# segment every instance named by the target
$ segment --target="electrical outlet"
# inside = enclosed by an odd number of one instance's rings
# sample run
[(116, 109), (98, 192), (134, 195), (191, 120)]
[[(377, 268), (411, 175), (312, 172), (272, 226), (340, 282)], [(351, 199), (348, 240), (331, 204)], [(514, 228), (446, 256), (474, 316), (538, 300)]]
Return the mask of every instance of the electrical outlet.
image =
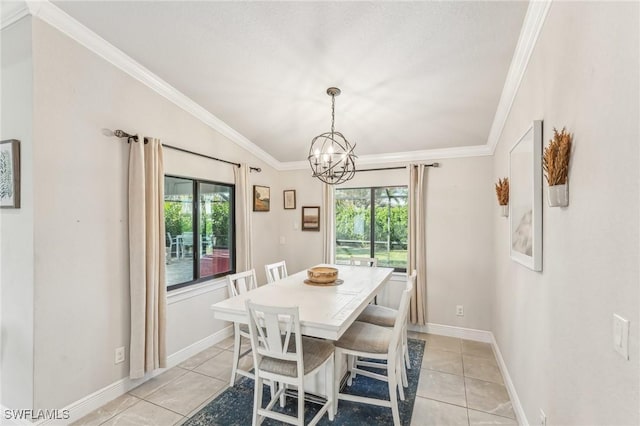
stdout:
[(547, 420), (547, 418), (545, 412), (541, 409), (540, 408), (539, 419), (539, 425), (542, 426), (546, 426)]
[(125, 347), (119, 347), (115, 349), (115, 359), (114, 363), (117, 364), (121, 363), (125, 361)]
[(464, 310), (463, 305), (457, 305), (456, 308), (456, 315), (459, 316), (464, 316)]

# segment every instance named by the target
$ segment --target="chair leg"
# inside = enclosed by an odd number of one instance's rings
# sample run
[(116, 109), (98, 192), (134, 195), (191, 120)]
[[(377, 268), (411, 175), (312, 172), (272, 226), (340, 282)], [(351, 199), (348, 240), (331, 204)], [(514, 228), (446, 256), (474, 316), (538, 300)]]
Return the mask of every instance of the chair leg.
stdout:
[(388, 386), (389, 390), (391, 407), (394, 424), (394, 426), (400, 426), (399, 410), (398, 406), (397, 395), (397, 390), (396, 390), (398, 386), (396, 373), (396, 369), (391, 367), (389, 364), (388, 369)]
[(405, 361), (405, 365), (407, 369), (411, 369), (411, 365), (410, 360), (408, 348), (408, 342), (407, 329), (406, 324), (403, 330), (403, 349)]
[(400, 360), (401, 378), (401, 383), (403, 387), (408, 387), (408, 381), (406, 365), (404, 363), (402, 359)]
[(241, 337), (238, 323), (234, 323), (234, 345), (232, 365), (232, 369), (230, 381), (230, 385), (232, 388), (235, 384), (235, 382), (239, 361)]
[(353, 355), (347, 355), (347, 368), (349, 376), (348, 377), (347, 385), (351, 387), (354, 377), (355, 379), (356, 373), (354, 370), (356, 365), (357, 356)]
[[(286, 397), (285, 392), (283, 392), (280, 397), (280, 399), (279, 403), (281, 408), (284, 408), (286, 405)], [(284, 383), (279, 383), (278, 388), (280, 388), (281, 387), (286, 389), (287, 385)], [(276, 393), (272, 394), (275, 395), (275, 394)]]
[(263, 383), (262, 378), (256, 376), (254, 384), (254, 403), (252, 421), (252, 425), (256, 426), (263, 422), (261, 417), (260, 419), (258, 415), (258, 410), (261, 408), (262, 402)]
[(404, 359), (398, 356), (396, 364), (396, 378), (399, 373), (401, 376), (401, 381), (399, 382), (397, 387), (400, 398), (401, 401), (405, 401), (404, 387), (407, 380), (405, 367), (404, 363)]
[(305, 424), (305, 419), (304, 402), (305, 396), (304, 387), (303, 383), (299, 383), (298, 388), (298, 409), (297, 422), (299, 426), (304, 426)]
[(337, 414), (338, 407), (339, 401), (339, 394), (340, 388), (339, 388), (342, 377), (342, 369), (343, 353), (336, 348), (334, 355), (334, 379), (333, 383), (334, 389), (334, 402), (333, 407), (334, 415)]

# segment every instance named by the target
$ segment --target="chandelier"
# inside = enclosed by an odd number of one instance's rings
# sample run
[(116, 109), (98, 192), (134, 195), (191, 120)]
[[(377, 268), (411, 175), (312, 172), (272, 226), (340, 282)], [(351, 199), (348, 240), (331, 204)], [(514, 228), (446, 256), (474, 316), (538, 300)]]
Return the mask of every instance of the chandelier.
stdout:
[(324, 133), (313, 138), (309, 152), (308, 159), (313, 172), (313, 176), (328, 184), (334, 185), (343, 183), (353, 178), (355, 171), (355, 165), (354, 160), (356, 156), (353, 152), (355, 145), (351, 145), (340, 132), (336, 132), (334, 127), (335, 115), (335, 97), (341, 94), (340, 89), (333, 87), (327, 88), (327, 94), (331, 96), (332, 101), (331, 116), (331, 131)]

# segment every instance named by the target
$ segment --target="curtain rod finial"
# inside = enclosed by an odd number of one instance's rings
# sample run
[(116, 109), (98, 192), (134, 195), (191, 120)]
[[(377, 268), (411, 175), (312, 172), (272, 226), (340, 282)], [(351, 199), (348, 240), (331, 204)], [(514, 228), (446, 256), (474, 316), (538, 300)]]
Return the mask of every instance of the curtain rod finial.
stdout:
[(102, 127), (101, 132), (104, 136), (111, 137), (115, 136), (114, 135), (114, 132), (111, 130), (107, 128), (103, 128)]

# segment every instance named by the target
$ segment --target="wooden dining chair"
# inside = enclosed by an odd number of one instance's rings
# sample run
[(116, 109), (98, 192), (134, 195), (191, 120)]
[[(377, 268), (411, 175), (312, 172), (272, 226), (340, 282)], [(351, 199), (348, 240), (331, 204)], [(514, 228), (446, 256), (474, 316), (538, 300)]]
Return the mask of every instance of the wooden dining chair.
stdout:
[(286, 266), (286, 262), (284, 260), (282, 261), (265, 265), (265, 270), (267, 279), (267, 283), (272, 283), (279, 280), (287, 277), (288, 275)]
[(377, 262), (378, 264), (377, 258), (361, 257), (351, 256), (350, 259), (350, 265), (361, 266), (377, 267)]
[[(231, 376), (230, 381), (230, 386), (234, 386), (237, 374), (248, 377), (254, 378), (254, 374), (248, 371), (243, 370), (239, 368), (240, 359), (250, 353), (251, 349), (247, 350), (241, 354), (240, 352), (241, 348), (242, 338), (250, 339), (249, 330), (249, 326), (234, 322), (234, 338), (233, 361)], [(254, 268), (248, 271), (232, 274), (226, 276), (229, 294), (230, 298), (257, 288), (257, 282)]]
[[(325, 402), (309, 424), (314, 426), (327, 411), (330, 421), (334, 419), (334, 346), (330, 341), (302, 336), (301, 332), (298, 307), (279, 307), (258, 305), (247, 300), (246, 305), (249, 316), (249, 331), (253, 353), (255, 370), (254, 401), (252, 424), (259, 425), (265, 417), (296, 425), (304, 425), (305, 379), (325, 370)], [(273, 411), (275, 405), (279, 400), (283, 404), (288, 386), (295, 386), (297, 390), (297, 417)], [(278, 384), (276, 392), (272, 389), (271, 398), (266, 407), (262, 408), (262, 396), (264, 381)]]
[(364, 322), (356, 321), (351, 326), (335, 344), (336, 371), (342, 371), (342, 362), (344, 357), (362, 357), (386, 362), (386, 376), (366, 370), (358, 369), (358, 365), (347, 363), (350, 375), (357, 371), (361, 375), (388, 382), (389, 400), (352, 395), (339, 392), (339, 380), (335, 383), (337, 399), (375, 405), (391, 408), (394, 425), (400, 426), (398, 402), (398, 392), (402, 400), (405, 397), (397, 377), (402, 374), (403, 354), (403, 348), (402, 337), (407, 318), (414, 280), (410, 278), (402, 295), (400, 304), (393, 328), (384, 327)]
[[(361, 257), (351, 256), (350, 259), (350, 265), (359, 266), (377, 267), (378, 262), (377, 258)], [(378, 295), (374, 296), (373, 304), (377, 305), (377, 296)]]
[[(359, 321), (390, 328), (394, 327), (399, 313), (399, 311), (395, 309), (379, 305), (373, 305), (371, 304), (366, 306), (364, 310), (356, 320)], [(406, 369), (411, 369), (408, 349), (407, 326), (406, 320), (402, 332), (403, 351), (404, 359), (404, 367), (402, 373), (402, 382), (405, 388), (408, 384), (406, 373)], [(411, 281), (413, 286), (415, 286), (417, 276), (417, 272), (414, 270), (408, 280)], [(371, 366), (369, 363), (358, 360), (354, 360), (358, 365), (365, 366)]]

